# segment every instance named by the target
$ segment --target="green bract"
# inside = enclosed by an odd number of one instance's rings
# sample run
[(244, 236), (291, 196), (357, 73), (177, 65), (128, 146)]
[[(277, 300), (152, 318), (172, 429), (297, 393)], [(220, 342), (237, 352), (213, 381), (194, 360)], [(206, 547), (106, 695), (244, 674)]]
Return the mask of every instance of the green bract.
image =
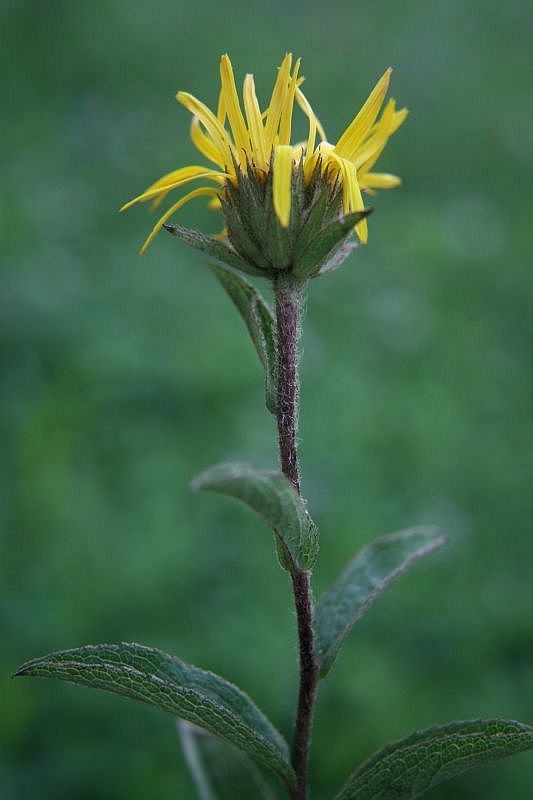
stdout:
[(235, 185), (228, 180), (221, 202), (228, 238), (219, 240), (179, 226), (165, 226), (169, 232), (191, 246), (222, 262), (249, 274), (273, 278), (278, 270), (286, 270), (303, 280), (315, 277), (338, 267), (358, 244), (353, 232), (356, 224), (371, 213), (371, 208), (348, 214), (342, 212), (342, 188), (326, 178), (318, 162), (309, 185), (303, 185), (303, 165), (300, 161), (293, 173), (291, 184), (292, 200), (288, 227), (282, 226), (274, 209), (272, 187), (272, 170), (265, 180), (261, 180), (253, 169), (248, 169), (246, 176), (237, 164), (235, 168), (237, 180)]

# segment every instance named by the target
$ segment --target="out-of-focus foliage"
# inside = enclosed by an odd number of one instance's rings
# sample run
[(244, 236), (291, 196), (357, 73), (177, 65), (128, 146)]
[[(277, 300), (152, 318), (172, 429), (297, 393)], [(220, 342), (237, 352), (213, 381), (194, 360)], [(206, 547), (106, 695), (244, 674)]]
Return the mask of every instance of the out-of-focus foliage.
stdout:
[[(351, 636), (319, 698), (312, 758), (314, 800), (331, 798), (357, 762), (389, 741), (436, 722), (480, 716), (533, 720), (531, 599), (533, 582), (531, 309), (532, 125), (530, 78), (533, 9), (525, 0), (353, 3), (134, 2), (123, 0), (5, 0), (0, 4), (1, 144), (1, 527), (0, 780), (5, 800), (168, 799), (194, 796), (172, 720), (150, 709), (77, 687), (38, 682), (10, 683), (9, 673), (30, 656), (96, 641), (142, 641), (223, 675), (248, 691), (285, 735), (289, 735), (295, 696), (296, 650), (289, 589), (258, 519), (218, 497), (189, 494), (188, 480), (209, 464), (228, 459), (276, 469), (275, 431), (264, 405), (262, 371), (239, 316), (198, 255), (162, 233), (143, 259), (136, 254), (152, 223), (144, 207), (120, 217), (115, 209), (164, 172), (192, 161), (188, 116), (172, 98), (181, 87), (215, 105), (219, 54), (228, 50), (240, 75), (252, 70), (263, 95), (286, 48), (303, 57), (307, 94), (334, 141), (389, 62), (395, 67), (392, 94), (413, 113), (386, 150), (382, 168), (402, 175), (405, 187), (373, 198), (369, 245), (353, 254), (342, 269), (311, 284), (305, 324), (301, 425), (304, 491), (322, 536), (315, 581), (320, 590), (330, 584), (358, 546), (387, 531), (428, 523), (444, 528), (451, 540), (446, 554), (430, 559), (380, 599)], [(458, 779), (452, 791), (455, 800), (529, 797), (533, 764), (525, 755)], [(178, 222), (214, 233), (220, 221), (200, 203), (183, 211)], [(427, 796), (449, 798), (446, 786)]]

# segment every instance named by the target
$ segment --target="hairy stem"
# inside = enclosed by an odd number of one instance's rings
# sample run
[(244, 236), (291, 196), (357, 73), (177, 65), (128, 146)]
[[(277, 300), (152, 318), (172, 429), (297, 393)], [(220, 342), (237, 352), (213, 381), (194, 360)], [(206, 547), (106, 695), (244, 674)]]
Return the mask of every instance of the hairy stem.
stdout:
[(298, 350), (299, 330), (302, 296), (302, 287), (292, 281), (290, 275), (280, 271), (274, 283), (276, 302), (278, 387), (277, 394), (277, 419), (281, 467), (283, 472), (293, 485), (297, 492), (300, 493), (300, 480), (296, 438), (298, 419), (299, 382), (298, 373)]
[[(280, 271), (274, 283), (276, 303), (278, 366), (277, 419), (281, 469), (300, 495), (300, 479), (297, 449), (298, 398), (299, 394), (298, 363), (298, 345), (303, 286), (292, 278), (290, 274)], [(300, 684), (292, 750), (292, 763), (297, 779), (297, 784), (291, 794), (292, 800), (308, 800), (308, 764), (314, 705), (318, 675), (318, 671), (314, 649), (312, 622), (313, 614), (311, 579), (310, 573), (292, 564), (291, 575), (298, 628), (300, 671)]]

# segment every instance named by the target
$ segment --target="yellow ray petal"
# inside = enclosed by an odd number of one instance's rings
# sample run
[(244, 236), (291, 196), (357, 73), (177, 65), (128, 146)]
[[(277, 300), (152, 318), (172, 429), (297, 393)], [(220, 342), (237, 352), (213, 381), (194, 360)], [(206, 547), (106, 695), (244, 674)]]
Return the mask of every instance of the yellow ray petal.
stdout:
[(126, 210), (136, 203), (145, 201), (155, 197), (162, 193), (168, 193), (170, 190), (196, 179), (203, 178), (207, 178), (220, 183), (225, 179), (226, 174), (221, 172), (217, 172), (213, 170), (204, 170), (203, 172), (185, 177), (170, 184), (166, 184), (159, 187), (149, 189), (123, 206), (120, 211)]
[(274, 151), (273, 174), (273, 203), (278, 219), (283, 227), (287, 227), (289, 223), (291, 204), (291, 183), (293, 156), (292, 147), (289, 145), (277, 145)]
[(303, 168), (304, 172), (304, 182), (308, 184), (315, 169), (320, 153), (317, 148), (310, 156), (306, 151), (304, 160), (304, 164)]
[(353, 159), (358, 146), (370, 129), (379, 112), (389, 85), (392, 70), (389, 68), (380, 79), (359, 112), (340, 138), (335, 146), (337, 153), (343, 158)]
[(309, 120), (309, 121), (314, 120), (315, 125), (320, 137), (325, 142), (327, 139), (324, 129), (314, 112), (309, 102), (302, 91), (298, 87), (296, 90), (296, 101)]
[(403, 108), (395, 112), (394, 118), (391, 127), (391, 134), (395, 132), (403, 123), (409, 114), (409, 110), (407, 108)]
[(381, 173), (375, 173), (367, 172), (361, 179), (361, 186), (364, 188), (394, 188), (401, 185), (401, 179), (397, 176), (391, 174)]
[(233, 149), (227, 132), (222, 124), (207, 106), (192, 95), (185, 92), (177, 92), (176, 99), (195, 116), (197, 116), (216, 146), (224, 157), (223, 159), (225, 170), (231, 170), (233, 161), (232, 156)]
[(223, 90), (221, 88), (219, 95), (217, 110), (217, 118), (223, 126), (226, 118), (226, 109)]
[(387, 142), (390, 134), (395, 112), (395, 101), (391, 99), (387, 104), (383, 112), (379, 121), (374, 125), (369, 133), (358, 149), (354, 159), (353, 159), (357, 169), (360, 170), (364, 164), (370, 163), (370, 159), (373, 159), (372, 164), (376, 161)]
[(406, 108), (396, 113), (394, 101), (390, 101), (379, 122), (374, 128), (374, 132), (364, 144), (357, 154), (355, 159), (355, 163), (360, 175), (367, 173), (374, 165), (377, 161), (386, 145), (390, 137), (400, 126), (404, 121), (408, 113)]
[(203, 173), (211, 168), (205, 166), (195, 165), (191, 165), (179, 168), (164, 175), (152, 184), (147, 187), (146, 191), (151, 191), (152, 189), (161, 188), (168, 186), (183, 178), (188, 178)]
[(244, 104), (252, 145), (254, 159), (256, 166), (262, 169), (266, 169), (268, 165), (265, 143), (265, 137), (260, 108), (256, 95), (254, 79), (252, 74), (247, 74), (244, 81), (243, 90)]
[[(360, 211), (364, 209), (364, 202), (362, 197), (355, 166), (351, 161), (343, 158), (339, 158), (332, 152), (329, 156), (335, 161), (337, 161), (342, 174), (343, 204), (345, 213)], [(355, 230), (362, 245), (367, 242), (368, 234), (368, 228), (366, 219), (362, 219), (355, 227)]]
[(169, 191), (165, 191), (165, 192), (155, 197), (150, 206), (150, 211), (153, 211), (157, 209), (165, 199)]
[(158, 221), (143, 245), (140, 251), (141, 254), (145, 252), (147, 248), (161, 229), (166, 221), (178, 210), (190, 200), (199, 196), (212, 195), (216, 195), (217, 190), (211, 187), (202, 187), (192, 191), (183, 197), (167, 210), (163, 216)]
[(287, 52), (279, 68), (277, 77), (272, 94), (265, 126), (265, 142), (268, 158), (274, 145), (274, 139), (277, 132), (287, 92), (292, 62), (292, 54)]
[(209, 136), (208, 136), (202, 131), (200, 122), (198, 116), (193, 116), (191, 123), (191, 128), (190, 133), (192, 141), (197, 148), (203, 155), (214, 163), (223, 168), (224, 166), (223, 160), (224, 154), (220, 152)]
[(306, 150), (306, 142), (300, 142), (293, 145), (291, 145), (293, 161), (299, 162), (304, 155)]
[(246, 167), (246, 155), (250, 149), (248, 132), (245, 123), (236, 89), (232, 66), (229, 58), (226, 54), (221, 57), (220, 66), (220, 71), (224, 103), (237, 151), (237, 157), (240, 165)]
[(290, 144), (293, 108), (299, 68), (301, 63), (300, 57), (296, 62), (290, 84), (287, 93), (281, 115), (279, 133), (279, 141), (281, 145), (286, 145)]

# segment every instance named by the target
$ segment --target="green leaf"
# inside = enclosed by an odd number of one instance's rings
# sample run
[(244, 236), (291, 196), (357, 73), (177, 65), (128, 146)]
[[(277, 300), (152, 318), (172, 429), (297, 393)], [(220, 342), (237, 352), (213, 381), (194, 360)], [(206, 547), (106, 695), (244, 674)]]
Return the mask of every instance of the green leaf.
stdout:
[(272, 529), (277, 539), (283, 546), (278, 548), (281, 565), (286, 569), (290, 568), (287, 560), (283, 558), (283, 547), (287, 550), (295, 564), (302, 569), (312, 569), (318, 550), (318, 532), (305, 507), (304, 502), (283, 474), (269, 471), (256, 471), (246, 464), (229, 463), (211, 467), (199, 475), (192, 483), (193, 490), (208, 490), (231, 496), (247, 505), (263, 518)]
[(205, 253), (209, 256), (249, 274), (264, 276), (264, 272), (243, 258), (227, 243), (205, 235), (195, 230), (179, 226), (163, 225), (166, 230), (186, 244)]
[(212, 264), (207, 264), (227, 292), (239, 311), (247, 327), (258, 355), (263, 365), (265, 373), (265, 391), (267, 408), (274, 414), (276, 413), (277, 397), (277, 362), (275, 333), (276, 327), (274, 316), (270, 308), (257, 289), (241, 275), (230, 268)]
[(248, 753), (276, 772), (286, 783), (291, 784), (294, 777), (288, 758), (288, 748), (284, 739), (245, 693), (231, 683), (212, 673), (199, 669), (161, 651), (136, 644), (121, 643), (114, 645), (96, 645), (58, 652), (27, 662), (14, 674), (56, 678), (107, 691), (141, 701), (197, 724)]
[(533, 748), (533, 728), (515, 721), (503, 720), (475, 720), (454, 722), (443, 726), (437, 726), (416, 732), (407, 738), (388, 745), (369, 759), (348, 780), (334, 800), (414, 800), (433, 787), (470, 769)]
[(320, 663), (320, 673), (323, 678), (332, 666), (340, 648), (352, 628), (379, 595), (394, 581), (409, 569), (416, 561), (432, 552), (444, 543), (445, 538), (437, 529), (430, 527), (418, 527), (383, 536), (362, 549), (348, 565), (334, 585), (322, 595), (316, 607), (314, 625), (317, 651)]
[(234, 800), (239, 797), (248, 800), (275, 800), (273, 795), (263, 779), (259, 770), (253, 761), (248, 755), (208, 733), (204, 730), (183, 720), (178, 720), (178, 727), (184, 756), (199, 796), (200, 800)]
[(293, 271), (295, 275), (302, 278), (311, 276), (317, 273), (322, 265), (326, 262), (339, 245), (351, 235), (352, 230), (357, 223), (371, 213), (371, 209), (365, 209), (347, 215), (333, 222), (323, 229), (310, 241), (302, 255), (296, 259)]

